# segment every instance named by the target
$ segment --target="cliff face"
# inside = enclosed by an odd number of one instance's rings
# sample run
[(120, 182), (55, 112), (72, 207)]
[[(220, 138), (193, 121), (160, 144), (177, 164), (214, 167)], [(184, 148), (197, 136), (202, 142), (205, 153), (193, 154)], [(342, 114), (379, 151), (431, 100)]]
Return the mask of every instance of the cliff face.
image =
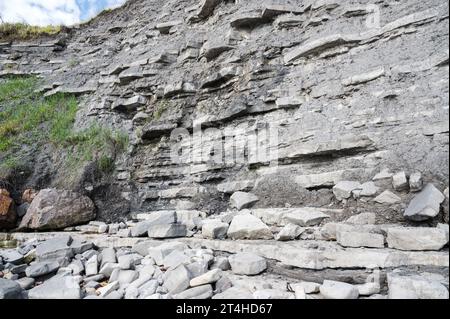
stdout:
[[(119, 9), (104, 13), (92, 21), (53, 38), (23, 43), (0, 43), (0, 76), (38, 74), (46, 84), (41, 89), (49, 96), (62, 91), (79, 95), (80, 104), (75, 127), (81, 129), (93, 122), (127, 132), (131, 142), (127, 153), (117, 160), (113, 178), (99, 180), (86, 169), (78, 186), (93, 199), (99, 211), (98, 218), (105, 220), (123, 219), (132, 212), (174, 209), (188, 210), (195, 209), (215, 213), (226, 209), (232, 192), (251, 191), (260, 198), (255, 207), (313, 206), (318, 207), (339, 207), (331, 188), (340, 181), (369, 181), (381, 171), (419, 173), (442, 190), (448, 185), (448, 114), (448, 3), (436, 0), (408, 1), (303, 1), (137, 0), (131, 0)], [(55, 161), (51, 154), (41, 154), (32, 172), (17, 188), (51, 186), (57, 179), (57, 168), (45, 179), (37, 178), (42, 172), (52, 170)], [(349, 210), (360, 211), (369, 207), (382, 221), (396, 222), (402, 219), (403, 205), (369, 206), (369, 201), (348, 199)], [(406, 203), (413, 195), (405, 192), (397, 194)]]

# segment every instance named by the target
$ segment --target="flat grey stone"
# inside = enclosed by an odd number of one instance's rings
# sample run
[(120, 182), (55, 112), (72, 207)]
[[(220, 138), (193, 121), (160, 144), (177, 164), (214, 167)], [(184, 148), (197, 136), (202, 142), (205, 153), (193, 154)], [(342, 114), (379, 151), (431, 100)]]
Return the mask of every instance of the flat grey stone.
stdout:
[(231, 266), (232, 272), (239, 275), (255, 275), (259, 274), (263, 272), (267, 269), (267, 262), (264, 258), (252, 253), (238, 253), (229, 257), (229, 261)]
[(157, 239), (172, 238), (185, 237), (187, 234), (187, 229), (186, 225), (182, 224), (169, 224), (167, 225), (152, 225), (148, 230), (148, 237)]
[(79, 286), (78, 281), (72, 276), (56, 276), (46, 281), (40, 285), (35, 287), (28, 291), (28, 298), (31, 299), (81, 299), (81, 290)]
[(231, 207), (239, 210), (250, 207), (257, 202), (258, 202), (259, 198), (255, 195), (250, 193), (240, 192), (236, 192), (231, 196), (230, 201)]
[(441, 283), (437, 281), (427, 279), (419, 275), (411, 275), (411, 276), (389, 273), (387, 277), (388, 287), (388, 299), (393, 299), (449, 299), (449, 293), (447, 288)]
[(20, 285), (16, 282), (12, 280), (4, 279), (0, 278), (0, 300), (3, 299), (22, 299), (22, 289)]
[(389, 247), (394, 249), (414, 251), (439, 250), (443, 248), (448, 242), (448, 237), (446, 231), (438, 228), (424, 227), (406, 227), (390, 228), (387, 231), (387, 242)]
[(440, 205), (445, 201), (445, 197), (433, 184), (428, 184), (424, 189), (413, 198), (406, 209), (404, 214), (405, 218), (415, 221), (423, 221), (435, 217), (439, 214), (440, 209)]
[(177, 294), (182, 292), (189, 288), (190, 282), (190, 275), (188, 271), (184, 265), (179, 265), (178, 267), (169, 270), (165, 273), (164, 278), (164, 287), (166, 287), (171, 294)]
[(327, 299), (356, 299), (359, 297), (359, 293), (358, 289), (354, 286), (350, 284), (335, 281), (325, 280), (320, 288), (320, 293)]
[(31, 277), (34, 278), (46, 275), (55, 272), (59, 269), (60, 266), (58, 262), (45, 261), (43, 262), (39, 262), (32, 264), (28, 267), (26, 268), (25, 272), (27, 277)]
[(232, 221), (228, 229), (227, 236), (233, 239), (272, 239), (273, 235), (268, 226), (265, 224), (258, 218), (250, 214), (241, 214), (235, 216)]
[(178, 294), (173, 295), (173, 299), (208, 299), (212, 297), (213, 295), (213, 290), (211, 285), (205, 285), (201, 286), (188, 289)]

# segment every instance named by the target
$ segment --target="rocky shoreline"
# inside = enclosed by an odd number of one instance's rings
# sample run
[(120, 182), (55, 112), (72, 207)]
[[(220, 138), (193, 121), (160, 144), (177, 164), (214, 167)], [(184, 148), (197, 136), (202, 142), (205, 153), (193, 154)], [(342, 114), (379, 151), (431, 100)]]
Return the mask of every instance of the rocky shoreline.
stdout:
[[(230, 197), (230, 209), (224, 213), (208, 216), (205, 212), (184, 210), (136, 213), (132, 219), (119, 223), (91, 221), (84, 225), (68, 226), (80, 222), (80, 218), (93, 219), (93, 208), (88, 199), (71, 192), (53, 190), (25, 191), (23, 198), (33, 193), (31, 204), (17, 229), (42, 230), (58, 226), (59, 232), (25, 232), (0, 233), (0, 298), (59, 299), (103, 298), (120, 299), (353, 299), (361, 298), (388, 299), (448, 299), (449, 235), (448, 224), (439, 223), (432, 227), (429, 222), (448, 209), (448, 190), (443, 194), (431, 184), (423, 185), (416, 179), (402, 180), (404, 173), (383, 175), (393, 183), (393, 190), (382, 191), (373, 181), (364, 183), (345, 181), (337, 183), (333, 189), (334, 196), (342, 203), (352, 197), (371, 199), (374, 204), (392, 205), (401, 198), (394, 193), (401, 191), (414, 190), (414, 196), (405, 208), (403, 224), (378, 224), (376, 214), (368, 212), (356, 214), (343, 220), (339, 218), (345, 210), (307, 207), (292, 207), (259, 209), (251, 207), (260, 199), (251, 193), (237, 192)], [(6, 189), (1, 193), (6, 198)]]

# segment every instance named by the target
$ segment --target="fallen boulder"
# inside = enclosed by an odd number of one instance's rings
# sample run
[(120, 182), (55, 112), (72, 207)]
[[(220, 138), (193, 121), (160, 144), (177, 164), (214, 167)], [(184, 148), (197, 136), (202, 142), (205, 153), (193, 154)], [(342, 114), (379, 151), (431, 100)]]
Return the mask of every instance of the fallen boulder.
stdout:
[(96, 218), (94, 203), (87, 197), (72, 191), (52, 189), (45, 189), (40, 191), (38, 195), (34, 199), (31, 204), (19, 227), (20, 229), (45, 230), (51, 230), (62, 229), (68, 227), (86, 223)]

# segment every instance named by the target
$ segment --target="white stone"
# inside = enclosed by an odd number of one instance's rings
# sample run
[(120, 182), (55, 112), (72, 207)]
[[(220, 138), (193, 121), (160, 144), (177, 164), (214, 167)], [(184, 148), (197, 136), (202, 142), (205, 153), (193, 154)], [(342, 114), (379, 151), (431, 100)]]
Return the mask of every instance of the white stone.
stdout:
[(304, 281), (299, 283), (293, 284), (290, 285), (293, 290), (296, 291), (297, 291), (298, 288), (302, 288), (305, 294), (310, 294), (319, 293), (320, 291), (320, 286), (322, 286), (318, 283), (312, 282), (308, 282)]
[(446, 231), (438, 228), (424, 227), (408, 227), (402, 228), (389, 228), (387, 231), (387, 242), (389, 247), (401, 250), (419, 251), (432, 250), (440, 250), (448, 243)]
[(374, 201), (380, 204), (395, 204), (401, 202), (401, 198), (395, 194), (388, 190), (386, 190), (375, 198)]
[(384, 248), (384, 236), (380, 234), (371, 233), (365, 232), (357, 232), (337, 231), (337, 241), (341, 246), (346, 247), (351, 247), (356, 248), (360, 247), (377, 248)]
[(357, 189), (352, 192), (354, 198), (366, 197), (370, 197), (376, 195), (379, 190), (379, 189), (375, 184), (374, 182), (367, 182), (362, 184), (360, 189)]
[(388, 296), (390, 299), (449, 299), (449, 291), (441, 282), (429, 280), (419, 275), (409, 276), (404, 276), (397, 274), (391, 273), (387, 275), (389, 292)]
[(422, 176), (420, 172), (416, 172), (412, 174), (411, 173), (409, 180), (409, 186), (411, 191), (413, 192), (417, 192), (423, 189), (423, 180)]
[(358, 189), (361, 189), (361, 185), (359, 182), (353, 181), (339, 181), (333, 188), (333, 192), (336, 197), (339, 201), (350, 198), (352, 194), (352, 192)]
[(265, 224), (258, 218), (250, 214), (245, 213), (245, 214), (236, 215), (233, 219), (228, 230), (227, 234), (229, 238), (236, 239), (272, 239), (273, 235), (268, 226)]
[(86, 261), (85, 266), (85, 272), (86, 276), (98, 275), (98, 257), (99, 256), (95, 255), (90, 258), (90, 259)]
[(103, 287), (99, 288), (97, 291), (101, 297), (105, 297), (112, 293), (114, 291), (118, 289), (119, 289), (120, 283), (117, 281), (113, 281), (115, 282), (112, 282)]
[(423, 221), (435, 217), (439, 214), (440, 208), (441, 203), (444, 203), (445, 197), (433, 184), (428, 184), (425, 188), (412, 199), (410, 203), (406, 209), (404, 214), (405, 218), (415, 221)]
[(239, 210), (250, 207), (258, 201), (260, 199), (255, 195), (250, 193), (240, 192), (236, 192), (231, 196), (230, 201), (231, 207)]
[(233, 273), (241, 275), (256, 275), (261, 273), (266, 270), (267, 266), (267, 262), (266, 262), (265, 258), (259, 256), (252, 253), (238, 253), (231, 256), (230, 255), (229, 260), (231, 267)]
[(346, 223), (354, 225), (371, 225), (375, 224), (376, 220), (376, 215), (373, 213), (362, 213), (351, 217), (346, 220)]
[(325, 280), (320, 288), (320, 293), (327, 299), (358, 299), (359, 295), (358, 289), (354, 286), (350, 284), (340, 282)]
[(408, 188), (408, 181), (406, 175), (404, 171), (400, 172), (399, 172), (394, 175), (393, 174), (392, 180), (393, 188), (398, 191), (404, 190)]
[(222, 239), (226, 237), (229, 226), (227, 223), (225, 223), (220, 220), (216, 219), (212, 220), (204, 220), (202, 224), (202, 234), (205, 238), (218, 239)]
[(189, 272), (184, 265), (180, 265), (173, 269), (168, 270), (164, 275), (164, 286), (169, 292), (173, 294), (177, 294), (182, 292), (189, 288), (190, 282), (190, 276)]
[(217, 282), (222, 276), (222, 271), (219, 269), (214, 269), (200, 276), (193, 278), (190, 282), (190, 286), (193, 287), (200, 286)]
[(304, 231), (304, 229), (297, 225), (292, 224), (288, 224), (276, 235), (275, 239), (279, 241), (285, 241), (294, 240), (300, 236)]
[(304, 227), (315, 226), (321, 223), (325, 219), (331, 217), (316, 209), (310, 208), (305, 208), (303, 209), (295, 209), (295, 211), (285, 214), (282, 219), (286, 223), (290, 223)]

